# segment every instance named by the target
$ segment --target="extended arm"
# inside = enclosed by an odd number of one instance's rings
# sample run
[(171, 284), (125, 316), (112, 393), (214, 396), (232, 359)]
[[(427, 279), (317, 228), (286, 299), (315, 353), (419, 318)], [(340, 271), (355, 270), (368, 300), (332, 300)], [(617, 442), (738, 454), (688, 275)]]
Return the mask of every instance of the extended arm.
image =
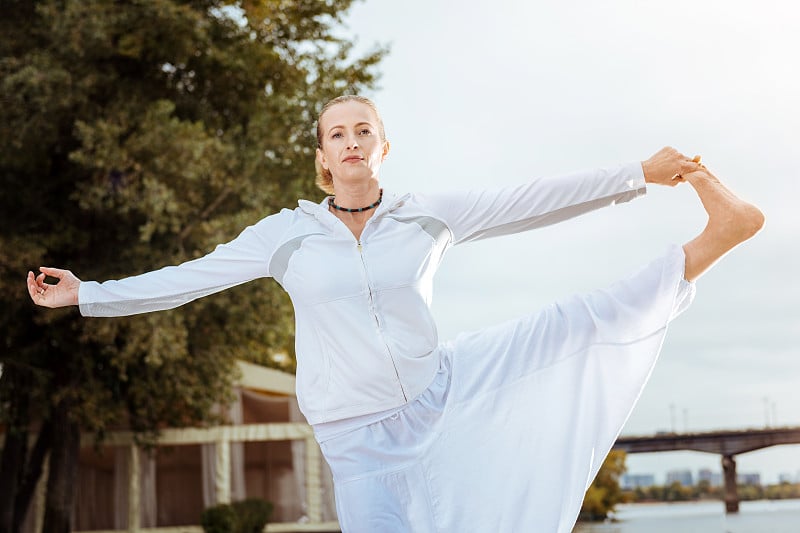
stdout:
[(417, 196), (418, 200), (448, 224), (453, 234), (455, 244), (495, 236), (510, 234), (556, 223), (605, 206), (628, 201), (645, 193), (646, 182), (672, 186), (682, 181), (681, 174), (697, 169), (697, 164), (671, 148), (665, 148), (644, 162), (637, 161), (611, 168), (578, 172), (562, 176), (538, 178), (519, 186), (494, 190), (482, 190)]
[[(286, 212), (268, 217), (257, 224), (246, 229), (233, 241), (216, 247), (214, 251), (203, 257), (174, 266), (119, 280), (113, 280), (100, 283), (92, 281), (82, 282), (69, 271), (42, 267), (42, 274), (36, 278), (32, 272), (28, 272), (28, 290), (35, 304), (49, 307), (58, 307), (70, 305), (78, 305), (83, 316), (121, 316), (173, 308), (199, 298), (257, 278), (269, 276), (268, 263), (275, 241), (280, 235), (291, 212)], [(46, 274), (60, 279), (57, 284), (47, 284), (43, 281)]]

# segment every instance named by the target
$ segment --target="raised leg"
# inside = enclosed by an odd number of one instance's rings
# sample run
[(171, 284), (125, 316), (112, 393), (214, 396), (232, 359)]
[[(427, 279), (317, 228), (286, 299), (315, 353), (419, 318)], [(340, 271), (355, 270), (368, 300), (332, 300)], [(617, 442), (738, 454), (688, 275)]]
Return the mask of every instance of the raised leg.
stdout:
[(700, 170), (682, 176), (691, 184), (698, 194), (709, 217), (708, 222), (702, 233), (683, 246), (686, 258), (685, 277), (686, 281), (694, 281), (737, 245), (752, 237), (762, 228), (765, 219), (763, 213), (755, 206), (740, 199), (724, 186), (719, 180), (704, 167)]

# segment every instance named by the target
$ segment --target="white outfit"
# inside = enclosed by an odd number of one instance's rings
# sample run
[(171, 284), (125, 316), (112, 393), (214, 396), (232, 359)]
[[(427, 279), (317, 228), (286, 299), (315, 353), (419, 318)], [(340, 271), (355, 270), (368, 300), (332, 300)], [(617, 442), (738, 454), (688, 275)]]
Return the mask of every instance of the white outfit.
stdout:
[(440, 346), (441, 366), (432, 385), (418, 398), (380, 420), (358, 425), (346, 420), (315, 426), (319, 442), (333, 473), (338, 517), (344, 533), (424, 533), (433, 532), (454, 533), (569, 533), (577, 519), (583, 496), (617, 437), (652, 370), (664, 338), (668, 322), (691, 303), (695, 286), (683, 280), (684, 257), (682, 248), (674, 246), (633, 278), (583, 296), (574, 296), (528, 316), (473, 333), (464, 334)]
[(294, 307), (296, 323), (297, 390), (300, 409), (312, 425), (401, 407), (427, 389), (439, 367), (437, 330), (430, 311), (433, 277), (446, 249), (453, 244), (544, 226), (610, 204), (630, 200), (646, 191), (640, 162), (635, 162), (615, 168), (580, 172), (561, 177), (536, 179), (519, 187), (488, 191), (396, 196), (388, 192), (364, 228), (359, 242), (342, 222), (328, 211), (327, 203), (316, 204), (301, 199), (296, 210), (285, 209), (245, 229), (239, 237), (197, 260), (117, 281), (81, 283), (79, 291), (80, 312), (86, 316), (120, 316), (172, 308), (235, 285), (261, 277), (274, 277), (289, 293)]
[(547, 225), (605, 205), (629, 200), (645, 192), (641, 164), (637, 162), (618, 167), (536, 180), (518, 187), (494, 191), (396, 196), (388, 192), (364, 228), (360, 241), (322, 204), (300, 201), (298, 208), (271, 215), (203, 258), (120, 281), (82, 283), (78, 295), (83, 315), (112, 316), (170, 308), (257, 277), (272, 276), (290, 293), (296, 313), (297, 390), (299, 405), (312, 425), (334, 475), (340, 522), (345, 532), (403, 532), (569, 531), (576, 518), (583, 495), (627, 417), (657, 357), (668, 321), (691, 301), (694, 286), (683, 281), (684, 254), (677, 246), (632, 279), (584, 297), (575, 297), (518, 320), (440, 343), (429, 310), (433, 275), (446, 249), (453, 244)]

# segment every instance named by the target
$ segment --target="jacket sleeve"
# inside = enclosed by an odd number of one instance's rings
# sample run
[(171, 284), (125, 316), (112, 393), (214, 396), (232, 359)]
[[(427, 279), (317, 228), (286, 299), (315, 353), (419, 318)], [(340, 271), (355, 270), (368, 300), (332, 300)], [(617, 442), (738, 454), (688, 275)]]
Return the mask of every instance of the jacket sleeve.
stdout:
[(435, 194), (414, 195), (416, 200), (435, 216), (447, 224), (453, 235), (453, 244), (520, 232), (553, 224), (608, 205), (629, 201), (646, 193), (644, 177), (641, 163), (637, 161), (615, 167), (583, 171), (561, 176), (537, 178), (523, 185), (492, 190), (476, 190)]
[(280, 213), (267, 217), (256, 224), (248, 227), (237, 237), (228, 243), (219, 245), (208, 255), (187, 262), (119, 280), (112, 280), (101, 283), (90, 281), (80, 283), (78, 297), (80, 313), (84, 316), (124, 316), (174, 308), (194, 300), (261, 277), (269, 277), (268, 262), (278, 240), (285, 231), (292, 212), (286, 209)]

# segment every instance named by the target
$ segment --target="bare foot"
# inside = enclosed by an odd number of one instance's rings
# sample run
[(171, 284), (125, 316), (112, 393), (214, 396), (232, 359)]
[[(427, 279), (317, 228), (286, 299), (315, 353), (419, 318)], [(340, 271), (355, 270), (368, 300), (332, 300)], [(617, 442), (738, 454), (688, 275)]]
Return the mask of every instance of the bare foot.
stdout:
[(691, 184), (698, 194), (709, 216), (708, 224), (702, 233), (684, 246), (686, 258), (685, 278), (691, 282), (711, 267), (714, 263), (739, 244), (752, 237), (762, 228), (765, 220), (763, 213), (755, 206), (740, 199), (722, 184), (719, 180), (704, 167), (700, 170), (682, 176)]

